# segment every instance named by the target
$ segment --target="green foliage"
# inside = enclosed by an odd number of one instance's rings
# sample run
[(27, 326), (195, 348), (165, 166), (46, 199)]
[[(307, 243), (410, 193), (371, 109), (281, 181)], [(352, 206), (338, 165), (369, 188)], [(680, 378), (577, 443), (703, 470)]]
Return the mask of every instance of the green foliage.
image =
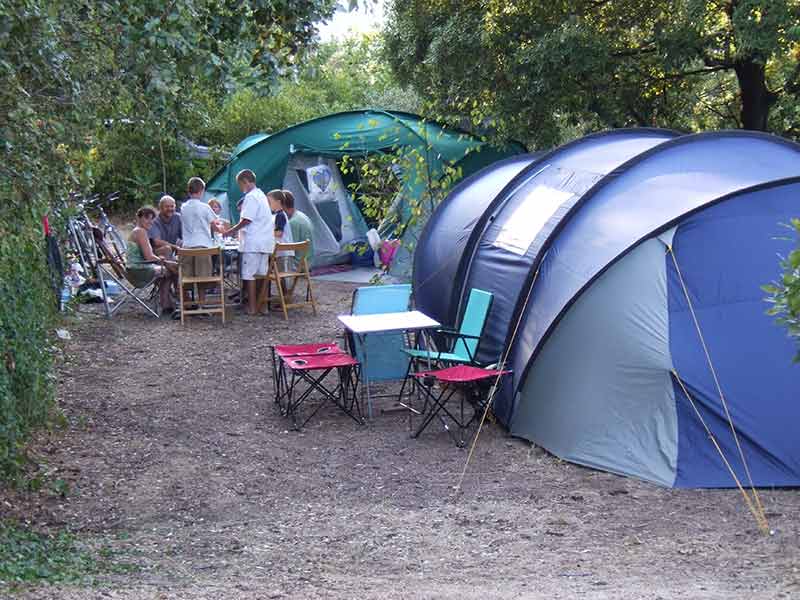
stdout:
[(474, 124), (492, 124), (504, 135), (521, 135), (534, 146), (549, 146), (598, 127), (659, 126), (687, 129), (742, 127), (794, 134), (798, 124), (798, 37), (800, 33), (800, 5), (790, 0), (738, 0), (725, 3), (689, 0), (668, 3), (657, 1), (506, 2), (499, 0), (423, 2), (419, 0), (395, 0), (388, 12), (385, 53), (401, 84), (412, 85), (440, 115), (468, 114)]
[(224, 100), (217, 109), (210, 105), (206, 111), (215, 116), (191, 134), (198, 140), (216, 146), (232, 147), (246, 137), (255, 133), (273, 133), (295, 124), (332, 113), (363, 108), (371, 108), (417, 112), (421, 106), (415, 92), (401, 90), (383, 57), (383, 40), (377, 35), (365, 35), (338, 42), (330, 42), (320, 46), (299, 66), (296, 74), (282, 78), (271, 95), (262, 95), (256, 90), (245, 87)]
[(120, 192), (120, 200), (114, 206), (115, 210), (131, 209), (146, 204), (155, 205), (162, 193), (167, 193), (178, 199), (184, 198), (186, 183), (190, 177), (205, 170), (208, 166), (199, 161), (192, 161), (186, 144), (176, 137), (153, 137), (148, 129), (135, 122), (110, 124), (102, 129), (95, 135), (92, 149), (85, 156), (85, 167), (91, 171), (94, 181), (94, 189), (101, 193)]
[(34, 204), (21, 210), (19, 204), (0, 202), (0, 309), (0, 473), (16, 474), (24, 462), (21, 451), (27, 431), (46, 420), (52, 399), (52, 383), (51, 379), (52, 355), (48, 329), (55, 316), (55, 300), (49, 284), (39, 210), (42, 204)]
[(87, 577), (110, 573), (130, 572), (136, 568), (132, 564), (110, 562), (113, 555), (106, 547), (97, 555), (81, 547), (74, 535), (63, 531), (52, 534), (39, 533), (9, 521), (0, 521), (0, 589), (16, 589), (25, 584), (38, 583), (77, 583), (85, 581)]
[(335, 112), (366, 107), (413, 110), (418, 106), (415, 93), (400, 90), (382, 56), (382, 39), (374, 34), (337, 42), (331, 42), (305, 53), (303, 60), (272, 81), (272, 86), (254, 85), (246, 79), (228, 96), (226, 86), (203, 80), (183, 90), (174, 131), (165, 131), (144, 120), (125, 116), (139, 114), (134, 104), (121, 100), (114, 114), (122, 118), (109, 118), (91, 137), (91, 149), (82, 155), (82, 167), (94, 177), (94, 191), (104, 194), (119, 190), (121, 198), (115, 209), (127, 210), (145, 203), (152, 204), (163, 191), (181, 198), (187, 178), (198, 173), (213, 173), (222, 161), (192, 161), (185, 141), (190, 140), (221, 150), (230, 149), (252, 133), (278, 131), (294, 124)]
[(346, 155), (340, 163), (340, 169), (343, 175), (351, 182), (347, 186), (354, 196), (369, 228), (375, 228), (385, 219), (396, 196), (400, 190), (400, 180), (395, 171), (400, 161), (396, 154), (390, 153), (377, 153), (364, 156), (354, 156)]
[[(798, 245), (781, 263), (783, 270), (782, 279), (762, 288), (769, 294), (768, 301), (773, 305), (767, 313), (777, 318), (777, 322), (788, 329), (789, 336), (796, 340), (800, 347), (800, 219), (793, 219), (791, 225), (797, 236)], [(800, 349), (794, 360), (800, 363)]]
[[(455, 161), (437, 166), (438, 160), (431, 160), (436, 150), (430, 138), (423, 138), (424, 144), (412, 146), (393, 145), (384, 152), (366, 156), (356, 155), (345, 155), (340, 163), (340, 168), (345, 178), (350, 180), (349, 188), (370, 227), (377, 227), (382, 240), (403, 238), (407, 231), (414, 231), (414, 226), (427, 219), (463, 174)], [(409, 245), (406, 250), (413, 252), (415, 241), (406, 239)], [(421, 127), (420, 136), (429, 136), (429, 128)]]
[[(170, 149), (184, 126), (195, 126), (204, 95), (191, 90), (226, 89), (241, 81), (260, 89), (271, 85), (298, 60), (315, 34), (313, 23), (332, 12), (335, 0), (304, 0), (300, 2), (274, 2), (270, 0), (207, 0), (141, 1), (0, 0), (0, 253), (0, 475), (13, 474), (20, 464), (25, 433), (45, 420), (52, 398), (50, 335), (55, 322), (54, 300), (48, 284), (41, 220), (72, 189), (88, 189), (95, 169), (103, 177), (118, 177), (126, 151), (129, 162), (137, 164), (154, 140), (163, 140)], [(89, 153), (97, 133), (109, 119), (111, 123), (134, 122), (141, 126), (143, 144), (130, 148), (112, 139), (113, 152)], [(153, 180), (141, 180), (130, 188), (142, 186), (149, 195)]]

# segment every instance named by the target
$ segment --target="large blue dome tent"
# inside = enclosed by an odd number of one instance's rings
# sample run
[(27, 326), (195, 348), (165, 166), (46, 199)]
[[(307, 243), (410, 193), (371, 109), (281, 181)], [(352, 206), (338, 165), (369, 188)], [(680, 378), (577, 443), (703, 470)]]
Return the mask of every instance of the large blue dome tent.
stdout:
[[(800, 367), (792, 365), (793, 343), (769, 315), (761, 286), (779, 277), (779, 258), (793, 248), (781, 224), (800, 214), (800, 146), (767, 134), (737, 131), (689, 135), (636, 129), (610, 132), (578, 140), (535, 161), (497, 193), (462, 254), (467, 262), (447, 310), (458, 316), (460, 299), (474, 286), (496, 294), (482, 355), (488, 361), (506, 353), (513, 375), (495, 399), (495, 414), (515, 435), (532, 441), (573, 462), (674, 487), (731, 487), (735, 482), (708, 437), (711, 431), (738, 477), (747, 483), (731, 422), (755, 486), (800, 485), (800, 439), (795, 432), (800, 416)], [(427, 310), (425, 293), (416, 296), (420, 310)], [(437, 236), (433, 221), (422, 237)], [(580, 163), (559, 158), (582, 154)]]

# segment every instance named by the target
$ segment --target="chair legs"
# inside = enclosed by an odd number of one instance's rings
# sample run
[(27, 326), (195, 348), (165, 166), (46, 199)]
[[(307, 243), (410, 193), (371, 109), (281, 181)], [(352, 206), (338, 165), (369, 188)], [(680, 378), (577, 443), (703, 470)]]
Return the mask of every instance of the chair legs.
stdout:
[[(293, 281), (291, 285), (284, 289), (284, 283), (289, 277), (280, 277), (279, 272), (271, 267), (270, 271), (264, 281), (265, 284), (262, 292), (259, 296), (259, 310), (271, 310), (273, 299), (271, 283), (276, 283), (277, 293), (277, 300), (280, 304), (280, 308), (283, 314), (284, 319), (288, 321), (288, 309), (301, 307), (305, 305), (310, 305), (315, 316), (317, 315), (316, 303), (313, 294), (310, 277), (301, 273), (292, 276)], [(303, 278), (307, 280), (306, 298), (305, 302), (292, 302), (296, 288), (297, 280)]]
[[(358, 365), (343, 367), (333, 367), (314, 372), (290, 369), (292, 377), (285, 381), (286, 388), (282, 390), (282, 395), (285, 400), (285, 414), (292, 419), (294, 430), (300, 430), (311, 420), (328, 401), (332, 403), (359, 424), (364, 422), (361, 408), (358, 398), (358, 388), (360, 376)], [(309, 415), (299, 423), (299, 409), (311, 396), (315, 392), (321, 393), (322, 399)], [(338, 380), (333, 389), (324, 384), (324, 380), (333, 369), (337, 371)], [(308, 386), (303, 392), (296, 396), (296, 389), (299, 383), (304, 383)]]
[[(152, 316), (156, 318), (160, 317), (160, 307), (156, 301), (155, 306), (150, 306), (144, 298), (136, 294), (137, 290), (141, 294), (146, 294), (149, 287), (157, 290), (159, 280), (154, 278), (146, 285), (140, 288), (129, 287), (128, 280), (119, 278), (107, 270), (102, 266), (98, 266), (98, 269), (104, 269), (104, 277), (111, 279), (119, 286), (123, 293), (119, 298), (114, 306), (109, 308), (107, 314), (110, 318), (122, 307), (126, 300), (131, 299), (137, 304), (146, 310)], [(102, 282), (104, 297), (106, 293), (105, 286), (105, 282)]]
[[(464, 447), (466, 441), (465, 434), (478, 419), (481, 412), (481, 403), (477, 401), (477, 389), (473, 386), (453, 385), (444, 385), (438, 395), (433, 392), (433, 388), (423, 387), (423, 391), (426, 398), (426, 403), (430, 400), (430, 408), (422, 411), (423, 419), (419, 426), (411, 434), (411, 438), (417, 438), (430, 424), (434, 419), (438, 417), (446, 430), (458, 447)], [(460, 393), (460, 402), (457, 411), (453, 411), (447, 405), (456, 393)], [(451, 431), (445, 416), (454, 424), (457, 431)], [(471, 407), (471, 413), (468, 419), (465, 407), (468, 403)]]
[(280, 277), (276, 277), (276, 288), (277, 286), (280, 301), (285, 320), (288, 321), (287, 300), (283, 288), (282, 281)]

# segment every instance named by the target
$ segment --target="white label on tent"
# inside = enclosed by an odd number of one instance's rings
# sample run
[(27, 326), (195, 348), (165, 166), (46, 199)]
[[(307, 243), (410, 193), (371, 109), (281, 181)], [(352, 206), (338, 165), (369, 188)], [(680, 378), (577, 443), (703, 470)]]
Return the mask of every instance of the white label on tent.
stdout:
[(573, 195), (573, 193), (541, 185), (534, 188), (513, 212), (508, 219), (494, 241), (495, 246), (519, 255), (525, 255), (528, 249), (544, 226), (563, 203)]

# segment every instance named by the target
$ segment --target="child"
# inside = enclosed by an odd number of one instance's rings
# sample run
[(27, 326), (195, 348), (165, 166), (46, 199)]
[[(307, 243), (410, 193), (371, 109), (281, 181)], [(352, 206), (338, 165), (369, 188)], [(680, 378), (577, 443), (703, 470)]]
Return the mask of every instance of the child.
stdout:
[[(274, 236), (276, 244), (285, 244), (293, 242), (292, 232), (289, 222), (288, 216), (285, 210), (286, 206), (286, 199), (283, 191), (279, 189), (269, 191), (267, 197), (273, 214), (274, 224)], [(276, 253), (278, 268), (280, 272), (290, 272), (292, 264), (293, 251), (278, 251)], [(289, 286), (288, 287), (285, 280), (281, 280), (280, 284), (283, 290), (284, 295), (290, 297), (295, 285)]]
[(213, 211), (217, 217), (217, 222), (221, 225), (225, 226), (226, 228), (230, 226), (230, 222), (222, 217), (222, 206), (220, 202), (216, 197), (213, 197), (207, 201), (209, 206)]
[[(282, 190), (277, 189), (269, 191), (267, 196), (274, 219), (274, 235), (276, 244), (284, 244), (293, 242), (292, 231), (289, 225), (289, 219), (285, 210), (286, 206), (285, 196)], [(278, 264), (280, 271), (285, 272), (289, 270), (289, 265), (292, 262), (288, 259), (294, 255), (294, 251), (282, 251), (277, 253), (278, 259)]]

